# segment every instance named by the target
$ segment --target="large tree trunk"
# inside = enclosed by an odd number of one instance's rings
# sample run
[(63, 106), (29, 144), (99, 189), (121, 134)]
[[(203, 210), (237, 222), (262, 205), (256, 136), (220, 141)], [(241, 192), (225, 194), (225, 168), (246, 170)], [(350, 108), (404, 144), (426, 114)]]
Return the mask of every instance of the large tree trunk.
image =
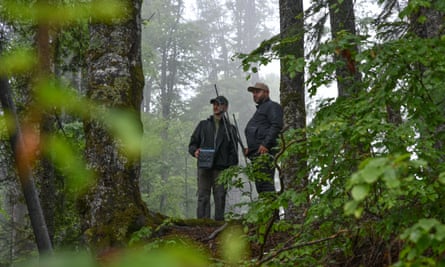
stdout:
[[(305, 90), (304, 87), (304, 71), (298, 72), (293, 78), (287, 70), (289, 62), (285, 59), (281, 59), (281, 66), (280, 95), (281, 104), (283, 107), (285, 129), (291, 129), (300, 130), (306, 128)], [(303, 1), (280, 0), (280, 30), (282, 39), (297, 36), (299, 40), (283, 47), (281, 51), (282, 55), (295, 55), (296, 58), (304, 58), (304, 38)], [(303, 192), (307, 183), (307, 171), (306, 154), (304, 150), (298, 153), (292, 154), (284, 163), (280, 176), (285, 190), (294, 190), (298, 192)], [(301, 205), (298, 209), (294, 203), (290, 203), (289, 207), (285, 212), (287, 218), (293, 220), (301, 217), (305, 205)], [(305, 139), (304, 133), (295, 137), (295, 139)]]
[(123, 142), (111, 133), (104, 124), (100, 114), (111, 108), (117, 108), (132, 112), (135, 124), (142, 130), (140, 116), (140, 110), (144, 81), (142, 70), (140, 49), (141, 23), (140, 16), (141, 0), (126, 0), (125, 7), (128, 17), (115, 24), (90, 24), (90, 46), (88, 54), (88, 87), (87, 94), (88, 98), (99, 104), (99, 111), (94, 113), (94, 119), (85, 120), (86, 153), (86, 159), (89, 166), (96, 173), (96, 184), (85, 197), (82, 213), (84, 220), (83, 230), (91, 247), (96, 249), (98, 253), (111, 247), (116, 247), (124, 244), (131, 233), (145, 225), (151, 217), (141, 197), (139, 187), (140, 165), (140, 152), (136, 155), (128, 153), (125, 148)]

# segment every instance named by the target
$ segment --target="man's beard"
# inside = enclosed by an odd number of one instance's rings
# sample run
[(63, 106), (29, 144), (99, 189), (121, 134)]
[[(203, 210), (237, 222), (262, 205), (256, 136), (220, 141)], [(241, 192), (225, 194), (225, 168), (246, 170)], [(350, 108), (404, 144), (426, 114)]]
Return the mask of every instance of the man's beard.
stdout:
[(225, 111), (222, 109), (218, 108), (214, 113), (216, 115), (220, 115), (224, 114)]

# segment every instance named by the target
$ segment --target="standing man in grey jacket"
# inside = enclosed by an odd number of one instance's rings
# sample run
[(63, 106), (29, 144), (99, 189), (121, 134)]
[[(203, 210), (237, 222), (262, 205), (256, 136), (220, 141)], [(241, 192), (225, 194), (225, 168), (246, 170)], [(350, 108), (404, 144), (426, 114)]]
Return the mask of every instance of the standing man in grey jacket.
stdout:
[(189, 153), (198, 159), (198, 191), (197, 218), (210, 218), (211, 211), (210, 198), (212, 191), (215, 205), (215, 220), (220, 221), (224, 220), (226, 189), (223, 184), (219, 184), (217, 180), (221, 171), (233, 165), (238, 165), (238, 155), (237, 148), (238, 142), (235, 128), (224, 115), (227, 111), (228, 107), (228, 100), (223, 96), (218, 96), (210, 101), (213, 106), (213, 115), (207, 119), (199, 122), (190, 139), (189, 148)]
[(260, 171), (266, 175), (265, 179), (260, 179), (255, 182), (257, 192), (260, 194), (264, 192), (275, 192), (274, 179), (275, 167), (273, 164), (273, 157), (276, 153), (278, 142), (278, 136), (283, 127), (283, 111), (281, 105), (271, 100), (269, 96), (269, 87), (265, 84), (258, 81), (255, 85), (248, 87), (248, 91), (252, 93), (254, 102), (257, 104), (257, 110), (247, 124), (245, 132), (247, 143), (244, 153), (252, 162), (262, 155), (268, 155), (266, 162), (263, 162)]

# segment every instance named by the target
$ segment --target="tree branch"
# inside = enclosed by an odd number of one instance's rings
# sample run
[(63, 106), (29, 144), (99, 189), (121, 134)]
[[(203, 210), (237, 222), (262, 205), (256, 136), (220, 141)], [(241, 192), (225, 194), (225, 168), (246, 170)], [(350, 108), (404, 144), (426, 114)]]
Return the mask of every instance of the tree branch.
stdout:
[(338, 237), (339, 235), (344, 233), (349, 232), (349, 230), (343, 229), (332, 235), (328, 237), (303, 243), (297, 244), (296, 244), (292, 246), (285, 247), (275, 252), (269, 256), (261, 260), (256, 263), (256, 266), (259, 266), (272, 259), (284, 252), (287, 251), (303, 247), (317, 244), (334, 239)]

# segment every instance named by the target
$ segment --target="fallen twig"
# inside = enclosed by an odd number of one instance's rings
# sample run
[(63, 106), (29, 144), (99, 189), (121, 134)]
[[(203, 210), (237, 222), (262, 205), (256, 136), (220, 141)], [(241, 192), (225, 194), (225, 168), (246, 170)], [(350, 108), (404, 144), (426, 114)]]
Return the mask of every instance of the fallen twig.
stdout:
[(292, 246), (285, 247), (277, 251), (265, 258), (261, 260), (256, 263), (256, 266), (259, 266), (268, 261), (269, 261), (280, 254), (286, 251), (287, 251), (303, 247), (313, 245), (320, 243), (337, 238), (339, 235), (344, 233), (349, 232), (349, 230), (343, 229), (332, 235), (328, 237), (303, 243), (299, 244), (296, 244)]
[(218, 228), (213, 232), (206, 238), (202, 241), (207, 241), (212, 240), (221, 232), (228, 226), (228, 223), (227, 222), (222, 225), (222, 226)]

